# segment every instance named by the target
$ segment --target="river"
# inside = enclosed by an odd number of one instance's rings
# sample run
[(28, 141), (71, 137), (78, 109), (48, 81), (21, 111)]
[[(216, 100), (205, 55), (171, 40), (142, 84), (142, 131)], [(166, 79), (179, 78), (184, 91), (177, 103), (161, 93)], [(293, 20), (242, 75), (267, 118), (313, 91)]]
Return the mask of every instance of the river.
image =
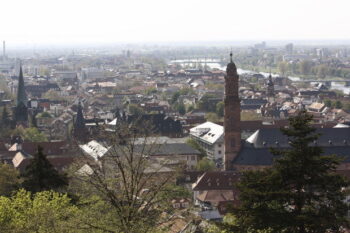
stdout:
[[(219, 62), (219, 60), (205, 59), (190, 59), (188, 60), (172, 60), (171, 63), (177, 63), (182, 65), (189, 64), (193, 65), (195, 68), (196, 63), (201, 62), (202, 64), (207, 61), (206, 65), (210, 68), (213, 69), (226, 70), (226, 66), (222, 66)], [(350, 94), (350, 87), (346, 87), (344, 84), (336, 82), (332, 82), (331, 84), (331, 88), (330, 89), (336, 90), (340, 90), (344, 92), (344, 94)], [(237, 71), (239, 75), (246, 74), (254, 74), (259, 73), (265, 76), (266, 77), (268, 77), (269, 73), (263, 72), (256, 72), (254, 71), (237, 68)], [(289, 76), (288, 78), (292, 81), (299, 81), (301, 77), (297, 77)], [(270, 74), (274, 77), (278, 77), (280, 75), (278, 74)]]

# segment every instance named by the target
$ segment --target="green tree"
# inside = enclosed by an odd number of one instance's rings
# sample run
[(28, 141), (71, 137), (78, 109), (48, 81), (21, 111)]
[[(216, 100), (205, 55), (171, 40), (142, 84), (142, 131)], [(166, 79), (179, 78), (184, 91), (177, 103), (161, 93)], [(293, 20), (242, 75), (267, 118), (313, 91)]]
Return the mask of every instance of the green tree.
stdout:
[(199, 145), (197, 141), (192, 138), (189, 138), (186, 142), (188, 145), (197, 150), (200, 152), (201, 158), (206, 157), (207, 155), (204, 149)]
[[(145, 125), (141, 128), (131, 124), (122, 124), (117, 126), (115, 134), (109, 134), (108, 137), (110, 143), (104, 146), (108, 149), (101, 159), (97, 162), (91, 159), (84, 159), (84, 163), (90, 167), (89, 172), (75, 172), (72, 174), (71, 185), (72, 190), (76, 190), (73, 194), (81, 195), (86, 199), (91, 200), (92, 205), (88, 206), (83, 214), (88, 216), (83, 218), (84, 223), (89, 225), (95, 229), (102, 229), (106, 232), (127, 233), (144, 233), (151, 232), (165, 220), (164, 212), (172, 214), (172, 210), (169, 207), (174, 190), (173, 186), (169, 186), (177, 176), (176, 166), (170, 168), (166, 167), (167, 161), (156, 160), (150, 159), (155, 152), (159, 150), (157, 139), (147, 137), (151, 132), (150, 128)], [(103, 219), (96, 219), (96, 212), (103, 212)], [(78, 171), (82, 171), (78, 165)], [(93, 199), (97, 199), (95, 205)], [(166, 172), (162, 172), (164, 168)]]
[(336, 109), (342, 109), (343, 107), (343, 105), (341, 101), (337, 100), (333, 103), (333, 104)]
[(22, 189), (11, 197), (0, 197), (0, 232), (19, 233), (31, 233), (38, 232), (36, 233), (59, 232), (79, 232), (74, 224), (70, 224), (72, 219), (77, 218), (78, 208), (71, 204), (70, 200), (66, 195), (50, 191), (39, 192), (32, 196), (31, 193)]
[(170, 103), (171, 104), (175, 104), (178, 100), (178, 99), (180, 96), (180, 91), (179, 93), (178, 91), (174, 93), (171, 98)]
[(199, 161), (198, 162), (196, 166), (196, 170), (199, 171), (212, 171), (216, 169), (216, 167), (215, 163), (211, 160), (205, 157), (203, 158)]
[(177, 103), (176, 109), (179, 113), (180, 115), (184, 115), (186, 112), (186, 108), (184, 104), (183, 103), (179, 103), (178, 105)]
[(295, 117), (290, 118), (290, 127), (281, 129), (283, 133), (287, 136), (290, 142), (290, 148), (283, 150), (271, 150), (276, 157), (272, 168), (258, 171), (249, 171), (244, 174), (238, 186), (240, 193), (241, 206), (236, 211), (239, 223), (241, 228), (247, 230), (247, 227), (257, 230), (271, 229), (275, 232), (285, 232), (298, 233), (315, 232), (319, 233), (331, 231), (332, 232), (339, 232), (341, 226), (346, 227), (348, 226), (347, 214), (348, 206), (344, 201), (345, 195), (343, 188), (348, 186), (349, 182), (343, 177), (335, 173), (336, 169), (339, 164), (339, 159), (334, 155), (326, 156), (322, 155), (322, 149), (313, 143), (320, 136), (315, 133), (315, 128), (311, 127), (312, 116), (303, 111)]
[(312, 62), (308, 60), (304, 60), (300, 62), (299, 65), (299, 69), (301, 74), (306, 75), (310, 74), (312, 66)]
[(207, 121), (216, 122), (220, 121), (220, 119), (218, 115), (216, 113), (212, 112), (207, 112), (209, 113), (206, 113), (205, 117)]
[(43, 153), (43, 148), (40, 146), (38, 146), (38, 152), (34, 156), (30, 163), (26, 168), (22, 176), (24, 177), (23, 187), (27, 190), (34, 192), (38, 192), (51, 189), (56, 190), (60, 190), (67, 185), (67, 178), (63, 175), (59, 174), (57, 170), (53, 167), (49, 161)]
[(332, 105), (332, 101), (330, 99), (326, 99), (325, 101), (324, 99), (324, 103), (327, 107), (331, 107)]
[(9, 196), (16, 190), (20, 188), (22, 181), (19, 174), (18, 170), (7, 164), (0, 164), (0, 196)]
[(241, 121), (252, 121), (261, 120), (262, 117), (261, 114), (255, 113), (257, 112), (249, 111), (241, 111)]
[(225, 102), (221, 101), (217, 103), (216, 106), (216, 113), (219, 117), (223, 117), (224, 115), (224, 103)]
[(189, 105), (187, 108), (187, 112), (190, 112), (194, 110), (195, 109), (193, 105)]
[[(215, 222), (215, 224), (209, 224), (209, 225), (205, 230), (205, 232), (210, 233), (237, 233), (241, 232), (239, 227), (240, 225), (236, 216), (230, 213), (229, 213), (224, 216), (222, 223), (220, 222)], [(248, 227), (246, 231), (243, 233), (270, 233), (274, 232), (270, 229), (264, 230), (255, 230)]]
[(198, 102), (197, 106), (198, 108), (199, 109), (211, 112), (215, 112), (216, 108), (216, 105), (214, 101), (211, 101), (211, 99), (215, 98), (215, 96), (211, 94), (205, 93), (202, 97)]
[(8, 112), (7, 109), (6, 104), (3, 108), (2, 114), (1, 117), (1, 125), (4, 127), (9, 127), (11, 123), (11, 120)]
[(2, 110), (0, 125), (0, 135), (5, 138), (5, 137), (9, 137), (11, 132), (11, 125), (12, 121), (11, 120), (8, 112), (7, 109), (6, 105), (5, 105)]
[(10, 132), (11, 135), (20, 136), (25, 140), (33, 142), (46, 142), (47, 140), (46, 136), (36, 128), (34, 127), (26, 128), (26, 129), (21, 126), (19, 126)]
[(283, 76), (285, 75), (288, 70), (288, 63), (286, 62), (279, 62), (278, 64), (278, 68), (282, 75)]
[(47, 141), (47, 140), (46, 136), (42, 133), (36, 128), (34, 127), (29, 128), (25, 129), (22, 136), (23, 136), (24, 140), (27, 140), (33, 142), (43, 142)]
[(317, 72), (317, 76), (320, 78), (324, 78), (328, 75), (329, 71), (329, 67), (325, 64), (323, 64), (316, 67)]
[(130, 104), (129, 103), (128, 108), (130, 114), (139, 116), (143, 114), (144, 112), (144, 110), (136, 104)]
[(149, 95), (157, 93), (157, 89), (153, 87), (151, 87), (147, 89), (146, 88), (145, 93), (147, 95)]

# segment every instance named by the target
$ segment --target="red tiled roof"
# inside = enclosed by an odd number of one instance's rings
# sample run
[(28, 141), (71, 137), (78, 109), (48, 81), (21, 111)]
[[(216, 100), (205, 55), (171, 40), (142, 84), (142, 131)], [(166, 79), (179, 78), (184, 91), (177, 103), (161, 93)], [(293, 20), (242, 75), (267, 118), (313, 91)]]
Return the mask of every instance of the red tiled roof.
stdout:
[(225, 201), (232, 201), (238, 199), (238, 192), (235, 190), (207, 190), (209, 191), (204, 191), (197, 196), (197, 199), (203, 202), (210, 202), (212, 205), (217, 206), (220, 202)]
[[(47, 158), (52, 165), (55, 169), (60, 171), (67, 167), (73, 163), (76, 157), (70, 156), (48, 156)], [(16, 168), (23, 171), (30, 163), (30, 162), (32, 159), (33, 158), (25, 157)]]
[(235, 185), (239, 180), (240, 174), (236, 172), (230, 171), (213, 171), (211, 172), (207, 172), (202, 175), (192, 187), (194, 191), (198, 191), (217, 190), (233, 190)]
[[(23, 142), (22, 145), (22, 151), (23, 151), (28, 154), (33, 155), (36, 153), (37, 153), (38, 146), (41, 146), (43, 149), (43, 153), (46, 155), (61, 155), (67, 152), (64, 149), (68, 146), (66, 141), (58, 141), (56, 142)], [(9, 149), (12, 150), (16, 150), (16, 148), (13, 148), (13, 146)]]

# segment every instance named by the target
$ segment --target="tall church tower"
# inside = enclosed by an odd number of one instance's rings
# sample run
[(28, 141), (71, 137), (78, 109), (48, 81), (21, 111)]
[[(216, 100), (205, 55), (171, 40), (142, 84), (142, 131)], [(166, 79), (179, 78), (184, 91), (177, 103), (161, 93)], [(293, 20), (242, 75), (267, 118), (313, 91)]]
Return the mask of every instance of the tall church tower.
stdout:
[(240, 117), (240, 106), (239, 91), (239, 87), (238, 83), (239, 79), (236, 66), (232, 60), (232, 51), (230, 54), (230, 62), (227, 66), (225, 80), (225, 97), (224, 102), (225, 106), (224, 111), (224, 140), (225, 144), (224, 167), (225, 170), (230, 170), (232, 167), (232, 163), (235, 158), (239, 152), (241, 147), (241, 140)]
[(272, 80), (272, 75), (270, 74), (268, 78), (267, 87), (267, 95), (268, 99), (270, 102), (274, 102), (274, 84)]
[(79, 100), (78, 106), (77, 113), (73, 128), (73, 135), (76, 140), (81, 141), (83, 142), (87, 140), (88, 136), (88, 134), (87, 130), (85, 126), (85, 120), (83, 115), (82, 106)]
[(17, 125), (21, 125), (26, 126), (28, 125), (28, 101), (27, 96), (25, 90), (24, 79), (23, 75), (22, 66), (20, 66), (20, 69), (18, 81), (17, 99), (17, 103), (16, 105), (14, 114), (15, 118), (15, 121)]

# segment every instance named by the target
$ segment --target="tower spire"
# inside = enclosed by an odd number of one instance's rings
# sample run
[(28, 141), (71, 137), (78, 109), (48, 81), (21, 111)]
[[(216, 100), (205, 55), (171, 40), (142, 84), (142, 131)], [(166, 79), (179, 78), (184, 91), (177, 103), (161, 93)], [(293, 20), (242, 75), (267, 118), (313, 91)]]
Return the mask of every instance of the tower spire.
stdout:
[(85, 120), (83, 115), (82, 106), (80, 100), (79, 100), (77, 112), (76, 119), (74, 123), (73, 136), (77, 139), (81, 141), (84, 141), (87, 137), (87, 131), (85, 125)]
[(238, 86), (239, 77), (237, 73), (237, 69), (232, 59), (232, 51), (230, 54), (230, 62), (227, 66), (225, 80), (225, 94), (224, 105), (225, 103), (224, 112), (224, 140), (225, 144), (224, 165), (225, 170), (229, 170), (232, 168), (232, 164), (239, 152), (241, 147), (240, 114), (239, 84)]
[(22, 102), (23, 104), (23, 105), (27, 107), (27, 96), (25, 90), (24, 80), (22, 68), (22, 65), (20, 65), (20, 68), (18, 80), (17, 100), (17, 106), (19, 106)]
[(271, 72), (270, 72), (267, 83), (267, 96), (269, 101), (272, 102), (274, 101), (274, 84), (272, 78)]
[(27, 96), (25, 90), (24, 79), (23, 74), (22, 67), (20, 64), (20, 69), (18, 79), (17, 101), (17, 102), (16, 106), (14, 110), (15, 121), (17, 125), (20, 124), (24, 126), (27, 126), (28, 124), (28, 106), (27, 108), (28, 101)]

